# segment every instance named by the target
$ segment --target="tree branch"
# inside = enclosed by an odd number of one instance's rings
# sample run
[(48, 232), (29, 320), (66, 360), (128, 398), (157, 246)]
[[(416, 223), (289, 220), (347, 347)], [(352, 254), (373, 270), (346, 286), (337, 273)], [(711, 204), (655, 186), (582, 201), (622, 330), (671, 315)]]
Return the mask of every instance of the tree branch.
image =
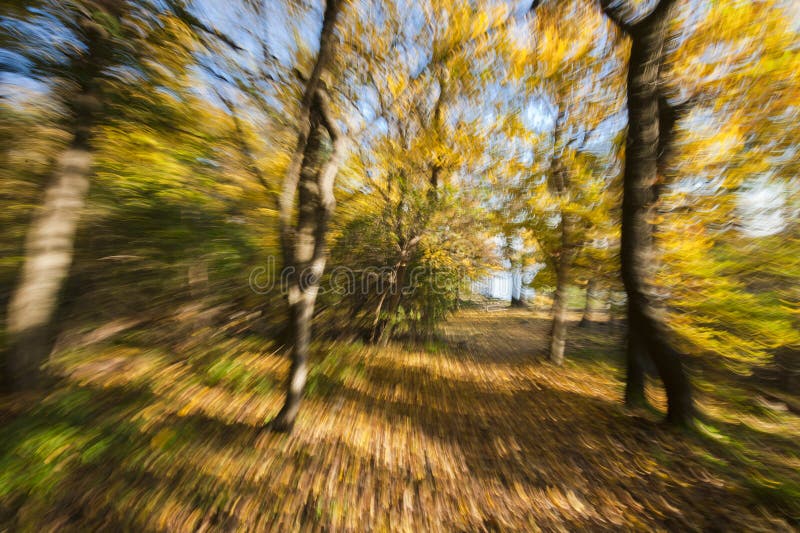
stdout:
[(630, 13), (625, 0), (599, 0), (601, 8), (607, 17), (621, 30), (626, 34), (630, 34), (634, 28), (628, 21)]
[(629, 35), (646, 26), (655, 18), (661, 16), (661, 12), (667, 10), (673, 4), (673, 0), (657, 0), (650, 6), (648, 11), (637, 15), (630, 4), (630, 0), (599, 0), (601, 8), (604, 12), (620, 30)]
[(242, 51), (243, 49), (227, 36), (215, 28), (209, 27), (194, 15), (188, 11), (181, 0), (166, 0), (166, 3), (176, 16), (191, 27), (202, 32), (213, 36), (228, 46), (237, 51)]
[(316, 91), (316, 99), (323, 125), (328, 132), (331, 138), (331, 141), (334, 143), (343, 138), (343, 134), (332, 116), (329, 99), (327, 93), (321, 88)]
[(245, 156), (250, 170), (265, 190), (272, 196), (275, 192), (267, 181), (258, 165), (253, 151), (246, 139), (244, 134), (244, 130), (233, 103), (229, 99), (224, 96), (215, 88), (212, 89), (220, 100), (226, 107), (231, 115), (235, 128), (236, 135), (236, 140), (239, 145), (240, 149)]

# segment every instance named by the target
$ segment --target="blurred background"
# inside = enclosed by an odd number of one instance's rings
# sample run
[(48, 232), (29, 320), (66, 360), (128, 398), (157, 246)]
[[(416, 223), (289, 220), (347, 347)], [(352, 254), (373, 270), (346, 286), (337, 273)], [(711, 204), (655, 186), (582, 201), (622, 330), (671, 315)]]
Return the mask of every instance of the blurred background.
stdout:
[(598, 0), (533, 1), (351, 0), (3, 0), (0, 4), (0, 372), (0, 530), (485, 530), (620, 528), (789, 530), (800, 523), (800, 6), (796, 1)]

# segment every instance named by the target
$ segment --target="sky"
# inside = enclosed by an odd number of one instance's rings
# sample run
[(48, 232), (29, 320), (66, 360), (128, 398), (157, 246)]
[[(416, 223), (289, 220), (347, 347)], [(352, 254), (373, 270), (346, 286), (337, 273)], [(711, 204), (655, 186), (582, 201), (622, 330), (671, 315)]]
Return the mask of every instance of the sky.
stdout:
[[(272, 1), (267, 0), (261, 3), (261, 12), (257, 14), (235, 1), (197, 0), (191, 5), (200, 18), (229, 36), (243, 48), (242, 52), (228, 51), (228, 59), (247, 69), (256, 70), (272, 61), (284, 67), (291, 67), (299, 46), (305, 46), (313, 55), (322, 20), (322, 3), (313, 1), (300, 3), (306, 7), (289, 8), (290, 2)], [(788, 218), (798, 215), (787, 203), (788, 185), (771, 180), (769, 176), (755, 176), (740, 190), (737, 197), (743, 230), (750, 236), (766, 236), (780, 231)], [(0, 48), (0, 98), (9, 101), (34, 98), (46, 91), (48, 85), (29, 76), (29, 63), (21, 56), (6, 48)], [(1, 27), (12, 34), (20, 29), (33, 38), (27, 44), (51, 50), (52, 55), (57, 58), (58, 54), (52, 44), (69, 40), (68, 32), (50, 17), (40, 24), (21, 23), (4, 18)], [(542, 133), (552, 129), (554, 109), (546, 97), (534, 97), (521, 107), (522, 120), (532, 131)], [(587, 150), (597, 153), (607, 153), (612, 147), (612, 140), (625, 125), (625, 117), (624, 113), (609, 116), (587, 142)], [(211, 101), (216, 100), (212, 90), (201, 90), (202, 86), (219, 85), (219, 81), (211, 78), (198, 68), (198, 90)], [(800, 30), (800, 2), (787, 2), (788, 21)], [(517, 0), (510, 3), (511, 10), (519, 16), (527, 10), (531, 0)], [(515, 98), (508, 87), (497, 87), (494, 97), (509, 100)], [(702, 3), (692, 0), (689, 18), (703, 16)], [(408, 9), (412, 27), (419, 24), (413, 22), (414, 16), (420, 17), (422, 13), (412, 8), (413, 1)], [(368, 116), (369, 97), (362, 101), (361, 111)], [(722, 53), (720, 48), (709, 47), (707, 53), (713, 56)], [(697, 128), (713, 122), (698, 118)], [(261, 42), (267, 43), (269, 58), (265, 57)], [(729, 152), (732, 146), (719, 147), (719, 152)], [(493, 111), (486, 110), (487, 116), (491, 118)]]

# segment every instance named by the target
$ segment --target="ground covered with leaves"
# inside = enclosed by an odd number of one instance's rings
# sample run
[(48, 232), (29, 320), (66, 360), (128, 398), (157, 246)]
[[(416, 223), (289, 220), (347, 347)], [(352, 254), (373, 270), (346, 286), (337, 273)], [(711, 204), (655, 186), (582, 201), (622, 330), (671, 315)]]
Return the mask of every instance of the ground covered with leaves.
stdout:
[[(675, 431), (660, 425), (657, 411), (630, 413), (621, 406), (620, 333), (609, 327), (575, 328), (563, 368), (546, 363), (547, 318), (528, 311), (464, 311), (444, 326), (440, 339), (424, 346), (379, 348), (354, 344), (319, 344), (306, 399), (293, 435), (261, 432), (264, 421), (277, 412), (288, 363), (281, 353), (255, 337), (196, 335), (194, 339), (157, 349), (147, 330), (129, 330), (102, 341), (65, 348), (50, 369), (62, 379), (47, 397), (4, 397), (0, 449), (0, 522), (5, 530), (103, 530), (178, 531), (229, 530), (435, 531), (623, 529), (722, 530), (793, 530), (800, 516), (799, 417), (734, 386), (719, 390), (703, 375), (696, 375), (704, 417), (695, 431)], [(663, 398), (654, 387), (650, 400), (663, 409)]]

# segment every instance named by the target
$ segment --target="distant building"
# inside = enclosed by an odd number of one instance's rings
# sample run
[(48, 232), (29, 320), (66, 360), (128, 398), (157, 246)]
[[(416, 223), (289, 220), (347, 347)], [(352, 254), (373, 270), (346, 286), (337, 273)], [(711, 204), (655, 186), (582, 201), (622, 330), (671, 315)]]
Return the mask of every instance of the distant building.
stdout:
[(485, 297), (510, 301), (516, 284), (518, 289), (522, 295), (524, 300), (531, 300), (535, 295), (535, 290), (525, 286), (530, 280), (528, 275), (515, 276), (513, 272), (508, 270), (500, 270), (493, 272), (489, 275), (479, 280), (473, 284), (473, 291)]

